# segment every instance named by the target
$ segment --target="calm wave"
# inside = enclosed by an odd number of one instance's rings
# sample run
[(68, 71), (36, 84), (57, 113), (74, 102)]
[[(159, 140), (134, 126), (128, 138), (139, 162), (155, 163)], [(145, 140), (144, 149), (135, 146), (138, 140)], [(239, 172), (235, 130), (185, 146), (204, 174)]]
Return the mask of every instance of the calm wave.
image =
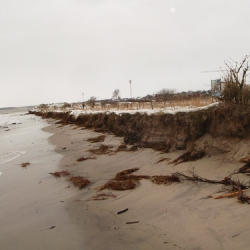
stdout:
[(21, 155), (25, 153), (25, 151), (10, 151), (8, 152), (0, 153), (0, 164), (3, 164), (12, 160), (13, 160)]

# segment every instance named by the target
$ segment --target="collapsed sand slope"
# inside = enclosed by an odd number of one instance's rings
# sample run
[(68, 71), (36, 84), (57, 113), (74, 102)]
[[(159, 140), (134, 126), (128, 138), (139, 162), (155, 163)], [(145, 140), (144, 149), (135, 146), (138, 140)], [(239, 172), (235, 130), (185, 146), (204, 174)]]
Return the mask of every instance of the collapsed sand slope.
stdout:
[[(86, 176), (92, 183), (84, 189), (79, 190), (75, 196), (68, 200), (69, 213), (72, 220), (80, 227), (84, 228), (86, 243), (89, 249), (110, 249), (119, 247), (119, 249), (242, 249), (248, 249), (249, 220), (247, 214), (249, 207), (238, 202), (236, 198), (216, 200), (208, 196), (216, 196), (218, 191), (222, 190), (222, 185), (215, 185), (204, 183), (195, 183), (187, 181), (172, 184), (167, 186), (154, 184), (147, 180), (142, 180), (136, 190), (116, 191), (104, 190), (105, 193), (112, 193), (116, 198), (110, 197), (106, 200), (91, 200), (97, 193), (97, 188), (104, 184), (109, 180), (115, 177), (116, 173), (131, 168), (139, 168), (138, 175), (168, 175), (177, 171), (185, 171), (189, 169), (195, 169), (196, 173), (207, 178), (220, 180), (243, 165), (230, 158), (230, 153), (248, 156), (249, 141), (240, 142), (228, 153), (212, 154), (206, 155), (203, 159), (193, 162), (187, 162), (174, 166), (164, 161), (156, 163), (162, 156), (173, 160), (181, 154), (181, 152), (174, 152), (166, 154), (161, 154), (151, 149), (140, 149), (134, 152), (121, 152), (102, 155), (96, 155), (96, 159), (77, 162), (76, 159), (82, 156), (89, 157), (94, 155), (88, 149), (97, 148), (99, 143), (91, 143), (86, 140), (91, 137), (99, 136), (100, 134), (88, 130), (76, 129), (72, 126), (56, 126), (49, 127), (55, 134), (50, 140), (57, 145), (57, 151), (65, 156), (60, 164), (60, 169), (69, 171), (73, 175)], [(116, 149), (122, 143), (122, 138), (107, 135), (103, 143)], [(117, 212), (127, 208), (129, 210), (118, 215)], [(125, 222), (139, 222), (131, 225)], [(249, 190), (245, 194), (250, 195)]]

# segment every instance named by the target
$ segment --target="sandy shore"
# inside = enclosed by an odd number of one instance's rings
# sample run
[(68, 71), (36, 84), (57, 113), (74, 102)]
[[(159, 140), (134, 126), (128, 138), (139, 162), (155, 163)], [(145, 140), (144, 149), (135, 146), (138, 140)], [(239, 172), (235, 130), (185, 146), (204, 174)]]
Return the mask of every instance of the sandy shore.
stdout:
[[(206, 197), (213, 196), (218, 196), (218, 192), (222, 190), (222, 185), (213, 185), (205, 183), (196, 183), (185, 181), (181, 183), (174, 183), (167, 186), (154, 184), (147, 180), (142, 180), (137, 188), (131, 191), (112, 191), (116, 198), (98, 201), (90, 199), (98, 193), (96, 189), (114, 177), (116, 173), (131, 168), (139, 168), (138, 175), (168, 175), (174, 172), (195, 169), (196, 173), (207, 178), (220, 180), (243, 165), (237, 161), (228, 161), (229, 154), (215, 154), (197, 161), (184, 163), (176, 166), (162, 162), (156, 163), (161, 157), (167, 157), (173, 160), (183, 152), (176, 152), (165, 154), (149, 149), (140, 149), (135, 152), (121, 152), (102, 155), (97, 155), (95, 159), (91, 159), (81, 162), (75, 160), (82, 156), (87, 157), (95, 156), (86, 150), (97, 147), (98, 143), (87, 142), (88, 138), (95, 137), (101, 134), (71, 126), (51, 126), (46, 130), (55, 133), (50, 139), (56, 147), (56, 152), (62, 154), (63, 158), (59, 165), (59, 169), (68, 171), (73, 175), (80, 175), (88, 178), (92, 183), (86, 188), (78, 191), (67, 201), (70, 220), (79, 226), (84, 232), (84, 239), (87, 249), (212, 249), (248, 249), (248, 243), (247, 236), (250, 231), (247, 213), (249, 209), (249, 205), (239, 203), (236, 198), (218, 200)], [(122, 142), (122, 138), (107, 135), (104, 143), (115, 150)], [(249, 141), (240, 141), (238, 147), (238, 157), (249, 156)], [(116, 212), (128, 208), (127, 212), (118, 215)], [(140, 221), (135, 224), (125, 224), (132, 221)], [(111, 192), (110, 190), (104, 190), (105, 194)], [(249, 190), (245, 194), (250, 195)]]
[[(110, 197), (106, 200), (92, 200), (93, 196), (98, 194), (97, 188), (113, 178), (118, 172), (131, 168), (139, 168), (138, 175), (168, 175), (177, 171), (184, 171), (194, 168), (197, 174), (212, 179), (221, 179), (243, 165), (237, 161), (229, 161), (227, 153), (207, 156), (198, 161), (184, 163), (174, 166), (165, 161), (157, 163), (160, 158), (167, 157), (173, 160), (183, 152), (176, 152), (165, 154), (149, 149), (140, 149), (134, 152), (113, 152), (103, 155), (96, 155), (87, 151), (97, 147), (99, 143), (89, 143), (87, 139), (101, 135), (92, 131), (78, 128), (73, 125), (64, 126), (56, 125), (55, 121), (47, 120), (51, 125), (43, 130), (52, 134), (45, 133), (39, 136), (39, 128), (40, 120), (28, 128), (28, 124), (24, 129), (32, 130), (35, 134), (30, 137), (27, 152), (1, 169), (3, 175), (0, 180), (1, 217), (0, 244), (0, 249), (151, 249), (249, 249), (248, 236), (250, 232), (248, 215), (249, 205), (239, 203), (236, 198), (213, 199), (208, 196), (216, 196), (223, 186), (204, 183), (196, 183), (185, 181), (168, 185), (157, 185), (147, 180), (140, 181), (140, 185), (133, 190), (123, 191), (104, 190), (105, 193), (112, 193), (116, 198)], [(66, 170), (73, 176), (79, 175), (88, 178), (91, 182), (89, 186), (80, 190), (72, 185), (65, 177), (55, 178), (47, 173), (57, 170)], [(104, 143), (114, 150), (122, 143), (122, 138), (106, 135)], [(248, 153), (249, 141), (240, 142), (244, 149), (242, 155)], [(16, 164), (30, 160), (31, 165), (24, 169)], [(97, 158), (80, 162), (76, 161), (80, 156)], [(129, 210), (121, 214), (116, 213), (127, 208)], [(47, 144), (48, 135), (52, 135), (49, 139), (52, 145)], [(133, 225), (125, 223), (139, 221)], [(250, 195), (249, 190), (245, 194)]]

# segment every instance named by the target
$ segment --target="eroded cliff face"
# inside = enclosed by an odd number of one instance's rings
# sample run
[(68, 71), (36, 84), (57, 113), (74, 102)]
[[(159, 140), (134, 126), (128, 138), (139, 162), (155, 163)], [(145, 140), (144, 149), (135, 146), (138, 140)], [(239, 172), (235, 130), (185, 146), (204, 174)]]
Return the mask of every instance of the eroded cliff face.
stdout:
[[(195, 145), (206, 148), (213, 147), (213, 143), (217, 145), (216, 138), (222, 138), (227, 141), (226, 138), (247, 138), (250, 133), (250, 107), (246, 106), (228, 105), (220, 105), (210, 109), (193, 112), (183, 113), (181, 112), (174, 115), (170, 114), (158, 113), (151, 115), (137, 113), (133, 115), (126, 113), (118, 115), (114, 113), (82, 114), (76, 117), (67, 112), (39, 111), (30, 111), (30, 113), (41, 116), (44, 118), (51, 118), (59, 120), (63, 125), (70, 124), (74, 124), (101, 132), (111, 132), (118, 136), (123, 136), (126, 143), (135, 144), (141, 144), (146, 147), (151, 147), (165, 151), (182, 149), (186, 149)], [(231, 146), (224, 144), (222, 151)], [(219, 143), (222, 139), (217, 140)], [(202, 140), (203, 137), (207, 139)]]

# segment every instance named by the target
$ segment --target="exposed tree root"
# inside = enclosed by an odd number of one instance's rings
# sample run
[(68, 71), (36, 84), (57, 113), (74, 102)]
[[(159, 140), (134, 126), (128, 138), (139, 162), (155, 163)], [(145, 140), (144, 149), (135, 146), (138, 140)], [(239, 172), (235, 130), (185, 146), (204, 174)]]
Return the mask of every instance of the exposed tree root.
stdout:
[[(236, 192), (232, 192), (218, 196), (214, 197), (214, 199), (216, 199), (227, 198), (236, 196), (240, 193), (237, 191)], [(242, 192), (245, 192), (247, 190), (242, 190)]]
[(196, 182), (202, 182), (214, 184), (218, 184), (229, 185), (232, 187), (232, 191), (237, 191), (238, 193), (238, 200), (242, 202), (243, 203), (248, 202), (246, 203), (250, 204), (250, 197), (244, 195), (242, 190), (244, 189), (248, 189), (249, 187), (249, 185), (247, 185), (243, 184), (238, 181), (235, 181), (230, 178), (232, 177), (225, 177), (224, 179), (220, 180), (212, 180), (204, 178), (196, 174), (192, 171), (189, 171), (189, 175), (179, 172), (177, 172), (174, 174), (182, 179), (188, 180)]
[(238, 173), (250, 174), (250, 160), (248, 160), (238, 171)]

